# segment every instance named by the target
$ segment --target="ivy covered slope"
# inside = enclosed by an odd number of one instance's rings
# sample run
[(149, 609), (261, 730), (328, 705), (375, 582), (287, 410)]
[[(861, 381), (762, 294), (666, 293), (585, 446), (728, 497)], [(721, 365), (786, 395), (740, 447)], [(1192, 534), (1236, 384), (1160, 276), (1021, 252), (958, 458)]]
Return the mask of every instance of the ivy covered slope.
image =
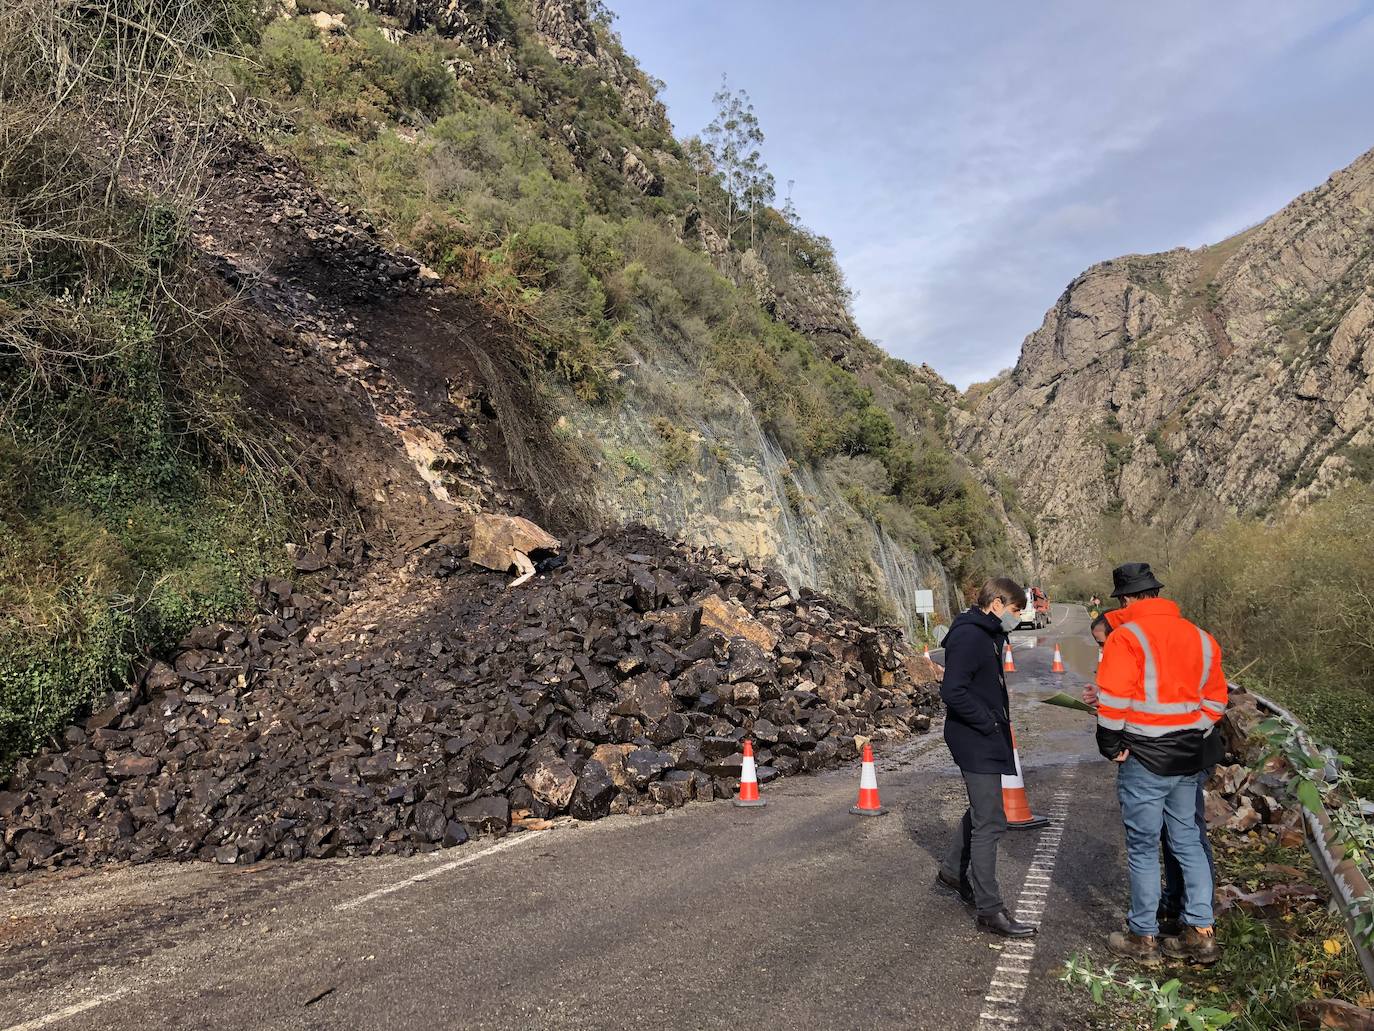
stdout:
[(688, 538), (711, 541), (782, 566), (794, 580), (818, 584), (876, 615), (907, 619), (912, 587), (934, 587), (941, 610), (957, 604), (955, 588), (1008, 561), (999, 517), (969, 469), (942, 443), (953, 390), (930, 370), (892, 359), (863, 337), (851, 318), (846, 290), (828, 242), (797, 223), (789, 204), (775, 204), (773, 180), (758, 154), (762, 134), (743, 95), (726, 87), (717, 99), (721, 116), (702, 139), (676, 140), (649, 78), (625, 55), (605, 8), (573, 0), (370, 0), (300, 0), (268, 25), (237, 73), (239, 93), (281, 115), (274, 145), (290, 149), (333, 195), (365, 211), (451, 283), (465, 287), (536, 341), (547, 387), (562, 414), (558, 429), (586, 460), (607, 515), (641, 519)]

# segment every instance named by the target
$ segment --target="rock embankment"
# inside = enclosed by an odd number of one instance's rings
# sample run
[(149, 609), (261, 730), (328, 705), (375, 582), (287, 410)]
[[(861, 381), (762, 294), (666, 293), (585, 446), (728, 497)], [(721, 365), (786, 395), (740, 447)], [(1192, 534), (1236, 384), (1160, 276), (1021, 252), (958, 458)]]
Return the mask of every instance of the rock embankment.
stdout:
[(473, 567), (460, 545), (431, 547), (410, 569), (354, 591), (334, 571), (357, 556), (328, 537), (295, 558), (298, 570), (325, 583), (311, 594), (283, 579), (260, 583), (260, 614), (247, 624), (204, 627), (187, 636), (171, 664), (160, 662), (51, 748), (21, 765), (0, 800), (0, 869), (15, 872), (61, 864), (177, 858), (232, 863), (427, 850), (510, 829), (513, 811), (594, 819), (612, 813), (653, 813), (694, 800), (729, 797), (736, 789), (744, 737), (753, 739), (763, 782), (855, 756), (855, 734), (893, 737), (927, 727), (936, 699), (931, 668), (891, 628), (870, 627), (824, 596), (804, 592), (795, 600), (781, 579), (711, 549), (692, 549), (642, 528), (564, 541), (565, 561), (520, 588), (507, 589), (505, 574)]

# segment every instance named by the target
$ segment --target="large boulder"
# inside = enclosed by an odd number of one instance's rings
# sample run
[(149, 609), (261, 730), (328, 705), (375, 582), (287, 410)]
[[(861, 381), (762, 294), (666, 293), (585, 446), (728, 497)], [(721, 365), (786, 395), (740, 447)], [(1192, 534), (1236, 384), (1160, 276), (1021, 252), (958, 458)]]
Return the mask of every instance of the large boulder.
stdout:
[(726, 637), (742, 638), (752, 643), (770, 655), (778, 644), (778, 637), (773, 631), (751, 615), (741, 603), (734, 599), (727, 600), (716, 595), (710, 594), (701, 599), (701, 625), (705, 628), (717, 630)]
[(515, 567), (523, 567), (525, 559), (537, 551), (559, 551), (560, 542), (533, 522), (522, 517), (490, 513), (481, 513), (475, 516), (468, 559), (477, 565), (503, 572)]
[(606, 767), (599, 760), (591, 759), (584, 764), (570, 800), (570, 813), (578, 819), (585, 820), (597, 819), (608, 814), (611, 802), (616, 793), (616, 785)]
[(453, 812), (453, 819), (477, 828), (481, 831), (491, 833), (504, 831), (510, 827), (510, 808), (508, 799), (500, 796), (486, 796), (456, 807)]
[(578, 778), (568, 763), (556, 755), (543, 755), (535, 759), (531, 768), (521, 778), (535, 798), (557, 811), (567, 806), (574, 792)]

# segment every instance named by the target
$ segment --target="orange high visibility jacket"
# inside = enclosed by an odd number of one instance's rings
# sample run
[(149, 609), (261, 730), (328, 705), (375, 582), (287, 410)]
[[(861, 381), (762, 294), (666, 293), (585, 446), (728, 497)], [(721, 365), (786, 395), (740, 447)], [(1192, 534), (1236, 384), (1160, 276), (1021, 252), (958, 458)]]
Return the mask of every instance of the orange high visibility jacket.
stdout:
[(1225, 712), (1229, 692), (1221, 666), (1221, 650), (1212, 636), (1182, 617), (1175, 602), (1157, 598), (1140, 600), (1108, 616), (1115, 629), (1107, 639), (1097, 674), (1098, 698), (1098, 744), (1104, 754), (1114, 755), (1126, 747), (1157, 774), (1174, 775), (1200, 771), (1205, 739)]

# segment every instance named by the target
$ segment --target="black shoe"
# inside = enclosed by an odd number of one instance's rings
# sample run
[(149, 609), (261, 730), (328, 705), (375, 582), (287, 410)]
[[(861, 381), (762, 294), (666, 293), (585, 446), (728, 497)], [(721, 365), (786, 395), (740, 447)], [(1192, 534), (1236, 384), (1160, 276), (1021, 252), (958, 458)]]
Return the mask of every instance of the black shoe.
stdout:
[(948, 875), (941, 869), (937, 874), (937, 881), (938, 885), (958, 895), (965, 905), (972, 907), (974, 903), (974, 896), (971, 888), (968, 884), (963, 884)]
[(1183, 926), (1181, 916), (1175, 913), (1159, 912), (1157, 916), (1160, 937), (1176, 937), (1182, 934)]
[(1014, 919), (1004, 909), (996, 913), (991, 915), (979, 914), (976, 920), (977, 927), (1007, 938), (1025, 938), (1037, 934), (1037, 926), (1020, 922)]

